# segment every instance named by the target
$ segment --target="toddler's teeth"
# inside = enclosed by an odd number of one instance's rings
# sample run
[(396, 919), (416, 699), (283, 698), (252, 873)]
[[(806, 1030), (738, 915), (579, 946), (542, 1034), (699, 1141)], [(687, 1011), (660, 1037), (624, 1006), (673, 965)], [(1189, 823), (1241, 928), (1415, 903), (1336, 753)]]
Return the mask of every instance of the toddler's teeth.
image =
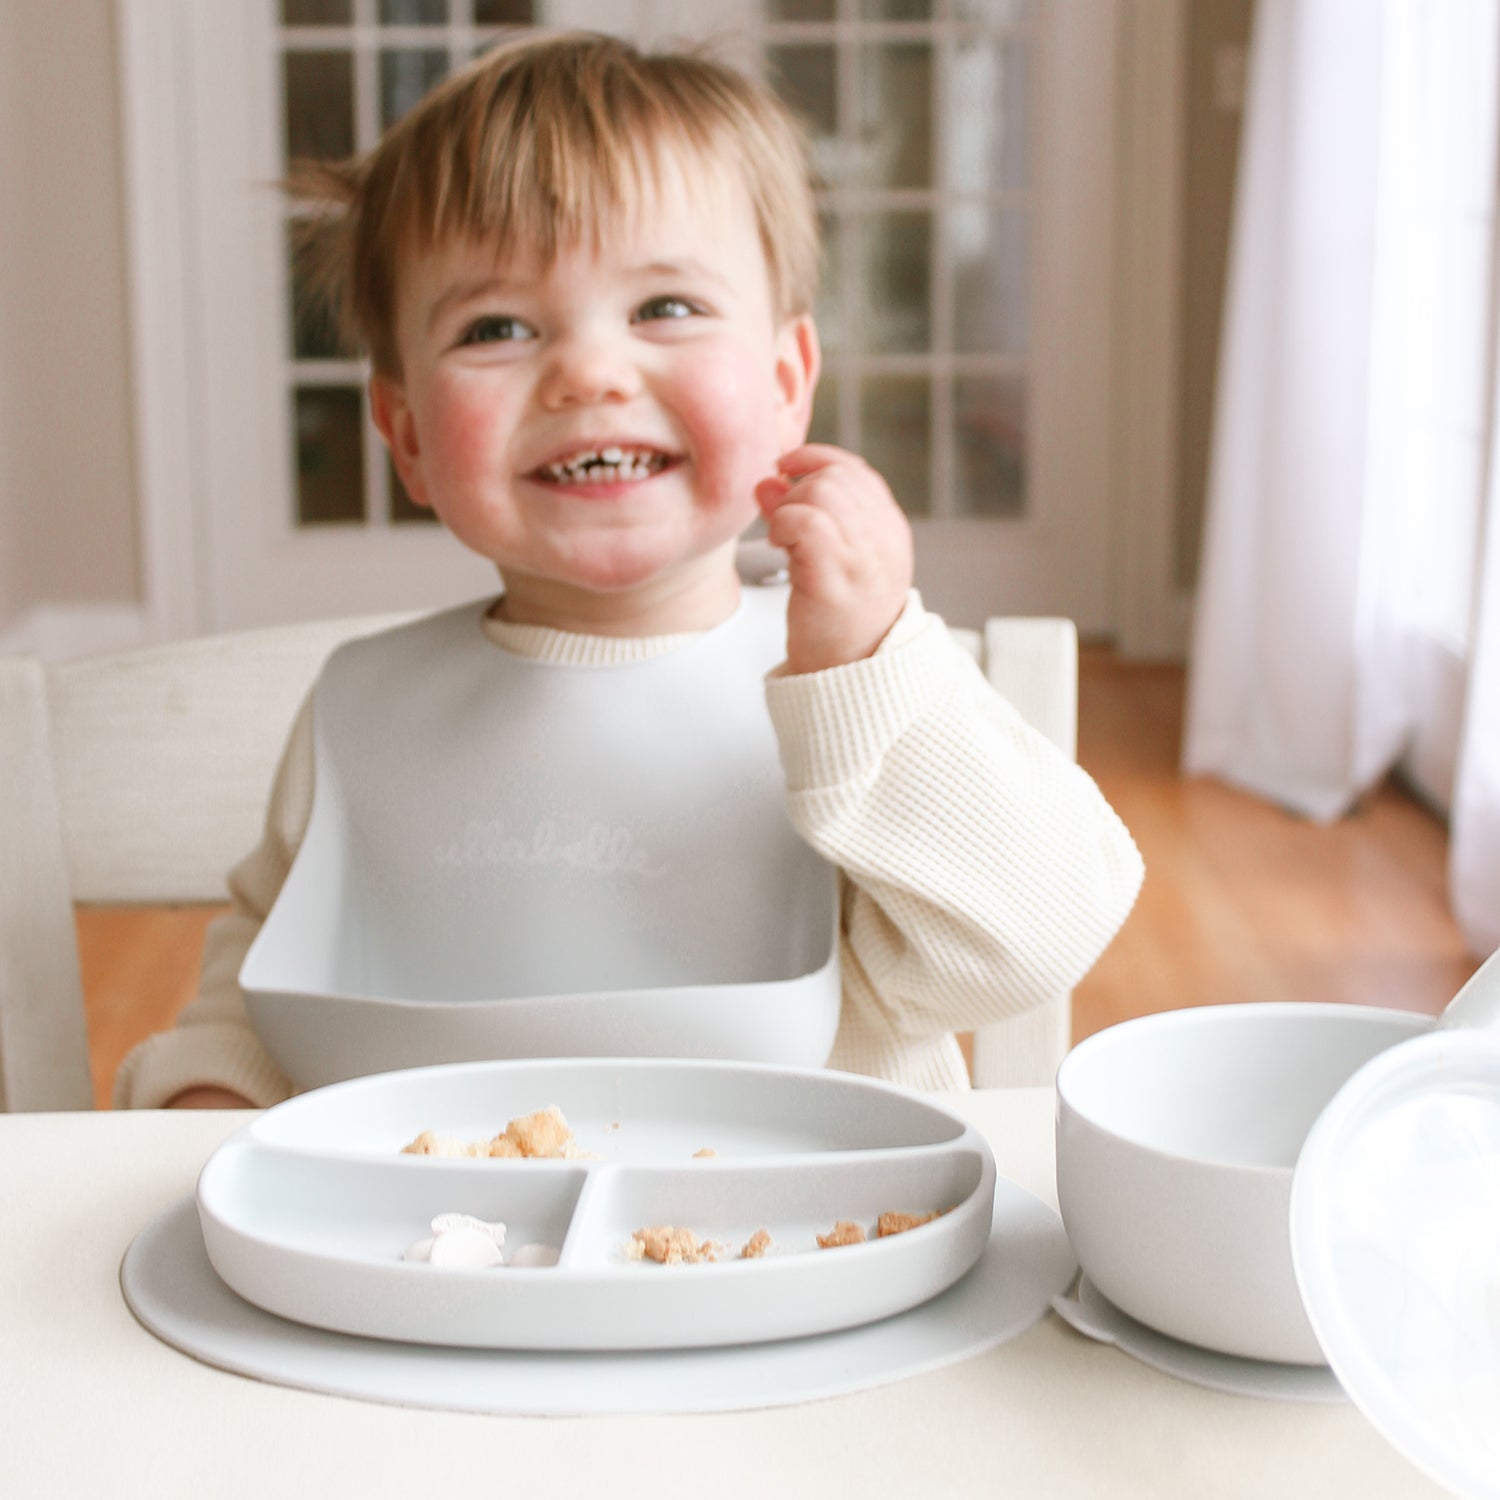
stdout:
[(548, 479), (561, 483), (612, 483), (620, 480), (635, 481), (653, 477), (666, 464), (666, 460), (650, 453), (630, 452), (611, 446), (581, 458), (550, 464), (542, 471)]

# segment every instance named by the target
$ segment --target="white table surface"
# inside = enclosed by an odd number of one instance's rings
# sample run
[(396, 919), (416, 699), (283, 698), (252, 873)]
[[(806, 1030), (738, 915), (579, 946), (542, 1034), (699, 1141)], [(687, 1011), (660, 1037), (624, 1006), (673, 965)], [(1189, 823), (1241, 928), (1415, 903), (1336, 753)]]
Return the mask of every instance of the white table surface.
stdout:
[[(0, 1115), (0, 1496), (23, 1500), (79, 1496), (234, 1497), (506, 1495), (542, 1500), (566, 1496), (822, 1497), (832, 1495), (1071, 1497), (1398, 1497), (1441, 1495), (1350, 1406), (1306, 1406), (1225, 1396), (1182, 1383), (1077, 1335), (1051, 1314), (1025, 1335), (979, 1358), (865, 1393), (764, 1412), (671, 1418), (503, 1418), (401, 1409), (300, 1392), (218, 1372), (160, 1343), (135, 1323), (118, 1290), (118, 1265), (131, 1240), (149, 1220), (189, 1191), (210, 1152), (249, 1117), (230, 1113)], [(990, 1140), (1001, 1172), (1054, 1206), (1052, 1092), (1010, 1089), (950, 1097)]]

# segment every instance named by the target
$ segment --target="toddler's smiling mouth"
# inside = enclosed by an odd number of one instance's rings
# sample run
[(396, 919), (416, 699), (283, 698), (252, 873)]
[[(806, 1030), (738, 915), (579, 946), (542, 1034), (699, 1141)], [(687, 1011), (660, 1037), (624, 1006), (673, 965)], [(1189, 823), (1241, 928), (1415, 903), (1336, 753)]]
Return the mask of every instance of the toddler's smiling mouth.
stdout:
[(535, 469), (530, 477), (546, 483), (573, 485), (594, 485), (644, 481), (679, 463), (678, 456), (649, 446), (633, 444), (607, 444), (596, 448), (580, 448)]

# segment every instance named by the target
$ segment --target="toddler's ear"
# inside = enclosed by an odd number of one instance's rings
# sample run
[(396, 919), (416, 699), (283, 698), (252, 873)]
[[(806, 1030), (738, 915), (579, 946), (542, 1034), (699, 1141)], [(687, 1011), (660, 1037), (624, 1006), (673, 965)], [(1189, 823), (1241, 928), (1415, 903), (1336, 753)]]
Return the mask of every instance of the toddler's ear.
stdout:
[(405, 490), (415, 505), (429, 507), (424, 481), (415, 422), (401, 384), (390, 377), (375, 374), (370, 378), (369, 390), (372, 419), (386, 444)]
[(821, 365), (821, 349), (816, 327), (811, 315), (803, 314), (786, 322), (777, 337), (776, 378), (780, 400), (778, 410), (780, 451), (785, 452), (804, 443), (811, 418), (812, 402)]

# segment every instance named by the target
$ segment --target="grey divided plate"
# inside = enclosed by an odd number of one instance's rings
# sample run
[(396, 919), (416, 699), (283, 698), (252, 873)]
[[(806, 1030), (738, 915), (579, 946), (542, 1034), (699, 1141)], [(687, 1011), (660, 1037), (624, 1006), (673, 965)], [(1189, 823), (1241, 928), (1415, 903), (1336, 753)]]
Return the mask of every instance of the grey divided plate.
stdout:
[[(426, 1344), (534, 1350), (633, 1350), (751, 1343), (819, 1334), (892, 1316), (941, 1293), (974, 1266), (989, 1240), (996, 1169), (988, 1145), (971, 1125), (925, 1096), (848, 1073), (686, 1060), (548, 1059), (447, 1065), (376, 1076), (325, 1087), (274, 1108), (223, 1144), (202, 1171), (197, 1197), (204, 1242), (217, 1275), (245, 1300), (284, 1318), (341, 1333)], [(541, 1244), (556, 1252), (556, 1264), (462, 1269), (404, 1262), (404, 1249), (428, 1234), (433, 1218), (451, 1211), (506, 1224), (506, 1247)], [(463, 1141), (488, 1140), (515, 1118), (551, 1106), (561, 1109), (585, 1157), (566, 1160), (459, 1159), (402, 1154), (401, 1147), (426, 1130)], [(631, 1258), (626, 1249), (636, 1229), (683, 1226), (726, 1247), (717, 1263), (673, 1265)], [(940, 1216), (907, 1232), (876, 1238), (876, 1220), (885, 1212)], [(826, 1250), (816, 1244), (840, 1220), (859, 1224), (868, 1241)], [(764, 1259), (739, 1259), (739, 1250), (760, 1229), (771, 1237)]]

